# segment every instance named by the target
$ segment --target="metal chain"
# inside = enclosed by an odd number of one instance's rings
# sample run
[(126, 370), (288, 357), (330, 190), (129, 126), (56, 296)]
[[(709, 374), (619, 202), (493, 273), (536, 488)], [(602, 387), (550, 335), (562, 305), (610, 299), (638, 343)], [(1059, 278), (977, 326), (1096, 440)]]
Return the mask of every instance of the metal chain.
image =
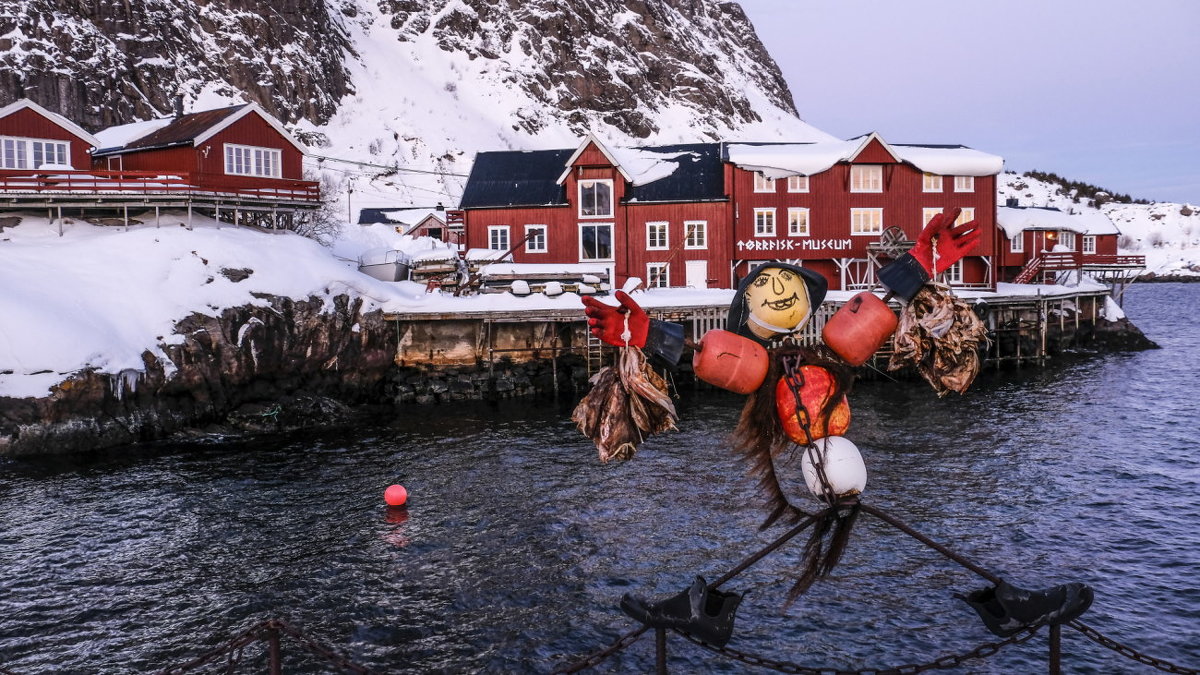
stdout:
[(352, 662), (345, 656), (319, 643), (288, 624), (281, 619), (273, 619), (267, 622), (271, 628), (277, 628), (284, 633), (296, 639), (311, 653), (322, 658), (346, 672), (368, 675), (373, 672), (364, 666)]
[(1068, 626), (1078, 631), (1091, 640), (1120, 654), (1144, 664), (1166, 672), (1187, 675), (1200, 675), (1200, 670), (1179, 666), (1163, 660), (1143, 654), (1125, 645), (1119, 643), (1103, 635), (1094, 629), (1076, 620), (1067, 623)]
[(842, 675), (906, 675), (919, 673), (929, 670), (954, 668), (969, 660), (985, 658), (994, 655), (1003, 647), (1027, 641), (1037, 633), (1038, 627), (1026, 629), (1002, 641), (985, 643), (967, 652), (942, 656), (931, 662), (920, 664), (907, 664), (889, 668), (875, 669), (843, 670), (835, 668), (813, 668), (789, 662), (771, 659), (728, 647), (717, 647), (696, 638), (680, 630), (675, 631), (688, 640), (706, 649), (747, 664), (767, 668), (778, 672), (793, 673), (801, 675), (828, 675), (833, 672)]
[(309, 652), (324, 659), (341, 671), (363, 675), (368, 675), (374, 671), (352, 662), (348, 658), (317, 642), (281, 619), (270, 619), (252, 626), (228, 641), (190, 662), (160, 671), (158, 675), (178, 675), (207, 665), (223, 657), (227, 659), (225, 667), (226, 672), (232, 672), (241, 660), (244, 648), (256, 642), (266, 641), (270, 630), (276, 630), (296, 639)]
[(633, 644), (644, 633), (650, 628), (647, 624), (622, 636), (611, 645), (569, 665), (551, 671), (552, 675), (575, 673), (585, 669), (597, 666), (613, 654)]
[(259, 632), (269, 623), (264, 621), (249, 628), (223, 644), (213, 649), (194, 660), (176, 667), (169, 668), (159, 671), (159, 675), (175, 675), (195, 669), (213, 662), (259, 640)]

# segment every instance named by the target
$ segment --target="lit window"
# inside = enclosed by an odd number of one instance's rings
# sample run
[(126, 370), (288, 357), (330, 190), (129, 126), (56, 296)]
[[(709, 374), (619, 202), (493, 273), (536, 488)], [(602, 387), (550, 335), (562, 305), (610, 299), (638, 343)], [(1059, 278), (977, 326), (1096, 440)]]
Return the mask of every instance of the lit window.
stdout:
[(933, 218), (943, 212), (943, 208), (923, 208), (922, 213), (922, 227), (926, 226)]
[(923, 192), (943, 192), (943, 183), (942, 176), (940, 175), (928, 173), (923, 173)]
[(0, 137), (0, 168), (15, 169), (38, 169), (46, 165), (58, 165), (69, 166), (69, 142), (59, 141), (10, 137)]
[(961, 209), (960, 213), (954, 224), (959, 225), (971, 222), (971, 221), (975, 220), (975, 208), (971, 207), (966, 207)]
[(1084, 235), (1082, 238), (1082, 253), (1087, 254), (1096, 254), (1096, 235)]
[(1060, 234), (1059, 243), (1069, 251), (1074, 251), (1076, 244), (1076, 233), (1069, 231), (1062, 231)]
[(281, 174), (281, 150), (261, 147), (225, 144), (225, 173), (229, 175), (237, 175), (280, 178)]
[(525, 251), (532, 253), (543, 253), (547, 252), (547, 225), (525, 225), (525, 232), (526, 238)]
[(776, 191), (775, 184), (775, 180), (766, 177), (761, 173), (755, 171), (754, 178), (754, 192), (773, 193)]
[(963, 261), (961, 258), (948, 268), (947, 268), (943, 274), (943, 278), (946, 283), (953, 284), (961, 284), (963, 280)]
[(856, 208), (851, 210), (851, 235), (866, 235), (883, 233), (883, 209), (879, 208)]
[(974, 192), (974, 176), (955, 176), (954, 191), (957, 192)]
[(755, 234), (756, 237), (774, 237), (776, 232), (775, 223), (775, 209), (771, 208), (760, 208), (754, 210)]
[(488, 226), (489, 248), (490, 250), (506, 251), (510, 249), (509, 226), (505, 225), (501, 226)]
[(611, 180), (580, 180), (578, 184), (579, 196), (579, 213), (581, 217), (613, 217), (613, 186)]
[(647, 250), (659, 250), (668, 248), (668, 222), (649, 222), (646, 224), (647, 232)]
[(882, 182), (883, 167), (880, 165), (853, 165), (851, 168), (851, 192), (872, 192), (877, 193), (883, 191)]
[(800, 175), (788, 176), (788, 192), (799, 193), (805, 193), (809, 192), (809, 177)]
[(707, 249), (707, 221), (685, 221), (684, 225), (686, 234), (685, 241), (685, 249)]
[(580, 260), (613, 260), (612, 239), (612, 224), (607, 222), (602, 224), (580, 224)]
[(1015, 253), (1020, 253), (1024, 252), (1024, 239), (1023, 232), (1018, 232), (1010, 238), (1010, 252)]
[(647, 263), (647, 287), (654, 288), (665, 288), (669, 286), (669, 263)]
[(809, 227), (809, 208), (788, 208), (788, 236), (807, 236), (810, 234)]

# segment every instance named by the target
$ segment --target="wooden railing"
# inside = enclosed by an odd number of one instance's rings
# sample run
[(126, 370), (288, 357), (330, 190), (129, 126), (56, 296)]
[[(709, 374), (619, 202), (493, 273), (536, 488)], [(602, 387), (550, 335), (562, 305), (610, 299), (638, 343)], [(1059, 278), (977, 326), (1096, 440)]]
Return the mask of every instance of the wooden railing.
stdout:
[(1050, 271), (1078, 270), (1086, 266), (1096, 266), (1133, 269), (1145, 267), (1145, 255), (1111, 255), (1083, 254), (1075, 251), (1047, 252), (1043, 251), (1041, 255), (1030, 259), (1014, 279), (1014, 283), (1028, 283), (1034, 280), (1040, 273)]
[(103, 170), (59, 172), (0, 170), (0, 192), (48, 194), (147, 195), (177, 195), (182, 196), (229, 195), (238, 197), (316, 202), (320, 202), (320, 188), (318, 182), (289, 179), (246, 177), (230, 177), (208, 174), (197, 174), (150, 171), (107, 171)]
[(1082, 261), (1082, 265), (1096, 265), (1116, 267), (1144, 268), (1146, 263), (1146, 259), (1144, 255), (1111, 255), (1083, 254)]

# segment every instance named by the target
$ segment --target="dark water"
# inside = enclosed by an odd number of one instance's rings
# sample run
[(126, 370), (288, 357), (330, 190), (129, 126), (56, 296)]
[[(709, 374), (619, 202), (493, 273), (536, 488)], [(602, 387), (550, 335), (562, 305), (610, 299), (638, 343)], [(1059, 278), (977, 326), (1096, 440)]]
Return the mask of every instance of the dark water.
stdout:
[[(633, 626), (616, 607), (623, 592), (651, 595), (679, 591), (698, 573), (713, 579), (781, 532), (756, 533), (762, 514), (753, 486), (724, 445), (741, 399), (713, 394), (682, 399), (682, 432), (652, 439), (630, 463), (604, 466), (567, 420), (570, 408), (509, 402), (497, 407), (411, 409), (401, 419), (346, 433), (184, 447), (168, 446), (63, 462), (0, 462), (0, 667), (16, 672), (141, 672), (184, 663), (258, 620), (280, 616), (374, 669), (395, 672), (543, 672), (605, 645)], [(855, 393), (852, 432), (871, 470), (866, 498), (1019, 585), (1035, 588), (1076, 579), (1096, 588), (1096, 603), (1083, 621), (1138, 650), (1194, 668), (1200, 667), (1200, 408), (1194, 395), (1200, 360), (1200, 285), (1143, 285), (1129, 291), (1125, 310), (1164, 349), (1099, 357), (982, 378), (968, 395), (937, 400), (925, 385), (863, 383)], [(786, 611), (781, 600), (797, 569), (802, 538), (751, 569), (726, 587), (746, 593), (732, 647), (812, 667), (859, 668), (919, 663), (995, 639), (953, 594), (983, 586), (981, 580), (877, 521), (863, 517), (840, 568)], [(1066, 673), (1149, 672), (1067, 629), (1062, 636)], [(1042, 673), (1047, 658), (1044, 634), (958, 673)], [(678, 672), (745, 672), (749, 666), (717, 659), (673, 637), (671, 668)], [(654, 669), (650, 635), (601, 666), (602, 672), (644, 672)], [(398, 517), (382, 507), (382, 489), (395, 481), (409, 487), (411, 507)], [(289, 672), (321, 672), (325, 668), (291, 650)]]

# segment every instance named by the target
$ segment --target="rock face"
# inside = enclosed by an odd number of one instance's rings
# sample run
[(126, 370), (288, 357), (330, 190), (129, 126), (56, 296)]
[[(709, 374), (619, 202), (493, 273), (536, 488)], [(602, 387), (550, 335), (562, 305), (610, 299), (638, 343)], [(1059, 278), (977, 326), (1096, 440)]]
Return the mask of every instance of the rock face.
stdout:
[(240, 419), (298, 426), (320, 423), (345, 411), (342, 405), (381, 400), (397, 347), (379, 312), (360, 314), (361, 301), (339, 296), (329, 301), (316, 298), (301, 302), (272, 297), (270, 307), (240, 307), (227, 310), (218, 317), (194, 315), (179, 323), (178, 333), (184, 336), (183, 343), (164, 347), (172, 362), (166, 366), (146, 353), (146, 372), (112, 376), (87, 371), (62, 383), (51, 396), (39, 399), (0, 399), (0, 455), (47, 454), (90, 450), (161, 438), (183, 429)]
[[(717, 0), (249, 0), (0, 0), (0, 106), (26, 96), (92, 130), (170, 114), (177, 94), (189, 104), (212, 94), (255, 101), (287, 123), (303, 119), (319, 127), (332, 117), (343, 98), (355, 91), (348, 64), (371, 51), (353, 40), (432, 38), (440, 49), (459, 58), (493, 60), (503, 77), (496, 87), (518, 89), (545, 107), (532, 107), (518, 119), (494, 121), (532, 134), (548, 125), (566, 123), (579, 134), (587, 130), (590, 121), (601, 120), (635, 138), (646, 138), (664, 123), (657, 112), (682, 109), (708, 128), (719, 122), (729, 129), (760, 119), (745, 91), (750, 83), (780, 110), (795, 113), (793, 99), (775, 62), (767, 54), (739, 4)], [(405, 64), (382, 64), (402, 81)]]

